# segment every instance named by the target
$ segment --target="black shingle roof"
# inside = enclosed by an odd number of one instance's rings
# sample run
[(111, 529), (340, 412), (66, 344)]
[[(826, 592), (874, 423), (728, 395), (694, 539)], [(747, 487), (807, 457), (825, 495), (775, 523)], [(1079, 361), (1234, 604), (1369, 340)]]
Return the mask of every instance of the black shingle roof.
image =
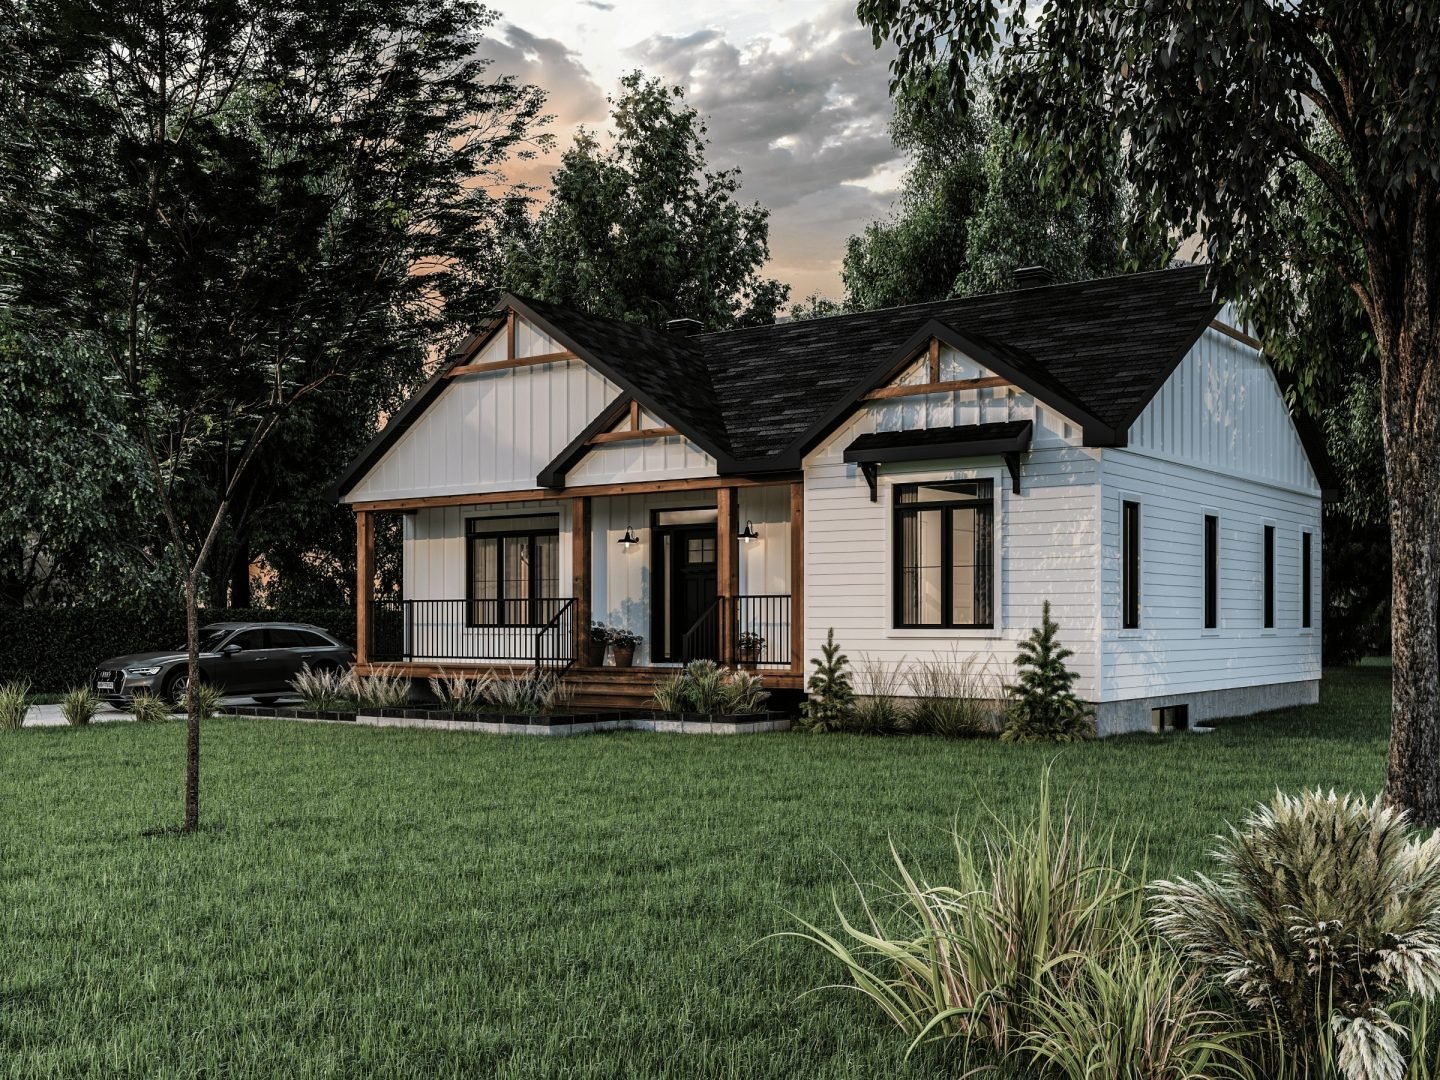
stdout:
[[(688, 337), (588, 315), (546, 302), (510, 296), (500, 301), (539, 321), (559, 340), (717, 458), (724, 473), (788, 470), (870, 389), (882, 383), (906, 348), (935, 333), (1085, 425), (1087, 443), (1123, 442), (1125, 431), (1218, 311), (1201, 267), (1195, 266)], [(348, 491), (400, 432), (387, 429), (337, 484), (337, 493)], [(439, 389), (428, 387), (425, 399), (398, 414), (408, 425)]]

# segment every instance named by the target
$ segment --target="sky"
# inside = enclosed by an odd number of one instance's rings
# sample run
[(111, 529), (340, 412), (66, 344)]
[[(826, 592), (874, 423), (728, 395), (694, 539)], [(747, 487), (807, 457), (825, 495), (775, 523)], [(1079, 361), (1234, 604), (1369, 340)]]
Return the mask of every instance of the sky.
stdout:
[(765, 272), (792, 286), (792, 302), (816, 292), (837, 299), (842, 293), (839, 272), (847, 238), (890, 209), (904, 165), (889, 140), (888, 51), (877, 51), (854, 15), (854, 0), (734, 0), (720, 4), (683, 0), (489, 0), (499, 16), (485, 47), (495, 73), (513, 74), (547, 89), (558, 147), (548, 157), (513, 168), (513, 177), (542, 185), (579, 124), (603, 131), (607, 120), (606, 94), (614, 92), (621, 76), (636, 68), (687, 89), (687, 99), (708, 120), (711, 166), (742, 169), (741, 199), (770, 208), (771, 261)]

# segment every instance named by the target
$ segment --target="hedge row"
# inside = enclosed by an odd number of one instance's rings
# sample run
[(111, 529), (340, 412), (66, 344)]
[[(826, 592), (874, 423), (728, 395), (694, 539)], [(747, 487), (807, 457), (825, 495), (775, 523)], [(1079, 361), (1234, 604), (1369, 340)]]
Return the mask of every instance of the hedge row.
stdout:
[[(154, 649), (169, 648), (185, 640), (184, 611), (145, 612), (126, 609), (67, 607), (63, 608), (0, 608), (0, 682), (28, 678), (35, 692), (60, 692), (84, 683), (98, 662), (110, 657)], [(352, 608), (300, 609), (201, 610), (201, 624), (220, 621), (293, 621), (311, 623), (327, 629), (349, 644), (355, 641), (355, 616)]]

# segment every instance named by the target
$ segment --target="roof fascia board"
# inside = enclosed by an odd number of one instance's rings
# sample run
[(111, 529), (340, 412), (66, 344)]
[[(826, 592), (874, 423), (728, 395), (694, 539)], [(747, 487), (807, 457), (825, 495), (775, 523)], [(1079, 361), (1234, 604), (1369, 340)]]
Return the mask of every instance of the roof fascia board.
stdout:
[(718, 471), (728, 472), (735, 463), (728, 453), (682, 423), (677, 422), (673, 416), (611, 366), (600, 360), (587, 348), (562, 328), (538, 315), (524, 301), (509, 292), (501, 296), (501, 305), (512, 309), (539, 325), (553, 338), (559, 341), (578, 357), (595, 368), (624, 390), (650, 412), (664, 420), (716, 459)]
[(628, 416), (632, 399), (628, 393), (621, 393), (594, 418), (589, 425), (556, 456), (537, 476), (537, 487), (563, 489), (568, 474), (590, 450), (589, 442), (599, 433), (610, 430), (622, 417)]

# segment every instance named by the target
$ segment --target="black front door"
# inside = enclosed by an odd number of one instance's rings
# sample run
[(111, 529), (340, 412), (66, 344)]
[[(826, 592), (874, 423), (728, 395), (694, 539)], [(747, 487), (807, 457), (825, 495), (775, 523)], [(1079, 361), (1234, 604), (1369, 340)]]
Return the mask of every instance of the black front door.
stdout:
[(657, 548), (656, 580), (662, 584), (663, 593), (657, 606), (656, 657), (659, 661), (682, 662), (700, 658), (716, 658), (718, 654), (717, 555), (716, 528), (713, 524), (660, 527)]

